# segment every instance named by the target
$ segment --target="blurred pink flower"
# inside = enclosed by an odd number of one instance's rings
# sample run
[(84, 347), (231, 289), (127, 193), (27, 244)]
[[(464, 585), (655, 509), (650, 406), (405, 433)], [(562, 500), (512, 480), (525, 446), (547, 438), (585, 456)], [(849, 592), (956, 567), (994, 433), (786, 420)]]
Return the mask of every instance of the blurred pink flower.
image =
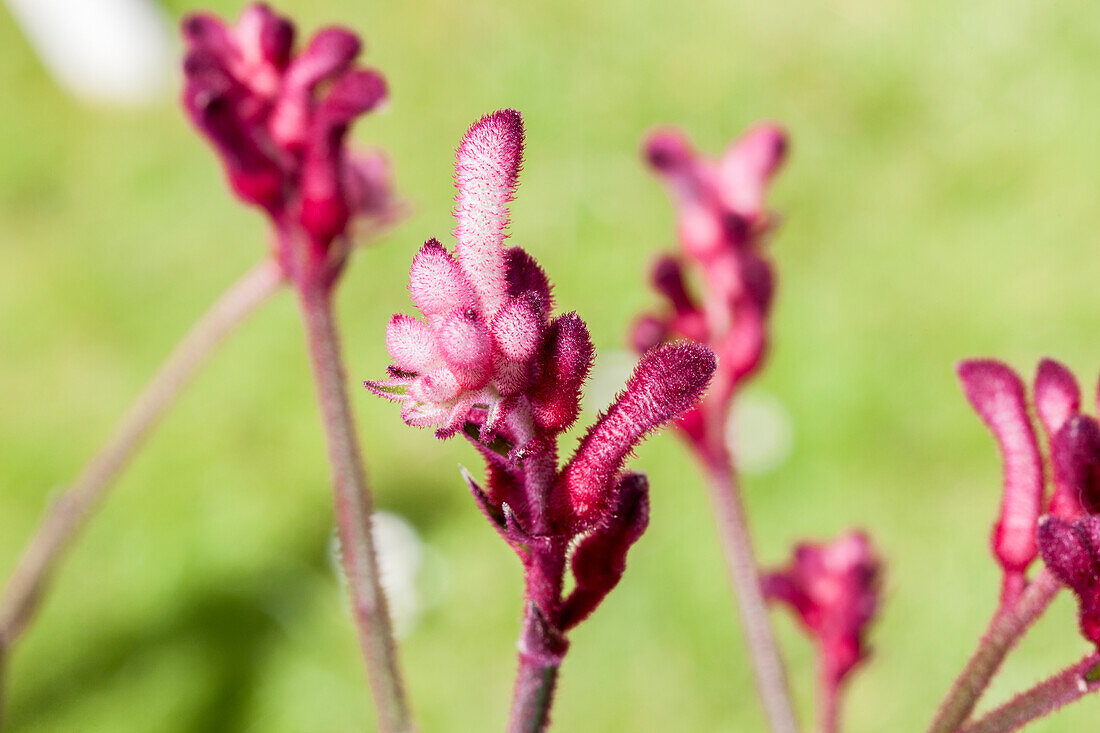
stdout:
[(347, 149), (346, 136), (354, 119), (378, 107), (387, 97), (386, 83), (380, 73), (354, 65), (362, 43), (350, 30), (331, 26), (317, 32), (301, 52), (294, 52), (295, 26), (260, 3), (247, 6), (237, 23), (230, 27), (214, 16), (200, 13), (188, 16), (181, 25), (185, 43), (183, 103), (193, 122), (221, 155), (230, 186), (241, 200), (264, 209), (278, 232), (278, 256), (286, 272), (296, 279), (304, 276), (335, 277), (343, 263), (347, 247), (332, 247), (344, 238), (352, 218), (387, 216), (393, 204), (388, 160), (380, 153), (352, 154)]

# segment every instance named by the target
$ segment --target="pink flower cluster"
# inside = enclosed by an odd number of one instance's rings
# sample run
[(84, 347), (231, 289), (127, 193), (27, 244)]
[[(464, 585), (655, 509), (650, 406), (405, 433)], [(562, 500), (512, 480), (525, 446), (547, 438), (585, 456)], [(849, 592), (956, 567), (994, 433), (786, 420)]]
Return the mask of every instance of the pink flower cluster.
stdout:
[[(524, 135), (521, 116), (515, 110), (502, 110), (483, 117), (468, 130), (457, 152), (456, 247), (453, 255), (436, 240), (428, 241), (415, 257), (410, 274), (410, 292), (423, 318), (395, 314), (387, 327), (386, 344), (393, 361), (389, 380), (365, 383), (372, 392), (402, 403), (402, 418), (411, 426), (433, 427), (442, 439), (462, 432), (486, 458), (488, 479), (485, 490), (467, 473), (466, 480), (485, 515), (520, 556), (526, 570), (528, 599), (538, 611), (531, 644), (564, 651), (562, 633), (588, 615), (620, 579), (628, 549), (644, 530), (648, 520), (648, 487), (644, 475), (621, 472), (627, 455), (646, 434), (690, 408), (705, 390), (716, 364), (708, 348), (693, 344), (667, 346), (645, 354), (618, 399), (585, 434), (571, 460), (558, 470), (557, 439), (578, 418), (582, 388), (595, 353), (585, 324), (574, 312), (554, 317), (550, 283), (533, 258), (518, 247), (505, 248), (509, 211), (521, 166)], [(566, 561), (571, 562), (576, 588), (562, 599)]]
[[(634, 325), (632, 340), (635, 348), (642, 352), (671, 338), (685, 338), (709, 345), (718, 356), (719, 370), (706, 402), (727, 410), (737, 385), (759, 368), (767, 345), (766, 319), (770, 308), (774, 284), (773, 268), (763, 253), (764, 240), (774, 221), (765, 207), (766, 188), (785, 158), (787, 142), (785, 133), (776, 126), (764, 124), (751, 129), (714, 162), (699, 155), (680, 132), (669, 130), (655, 132), (644, 144), (644, 155), (651, 168), (665, 183), (677, 207), (680, 254), (662, 256), (654, 265), (651, 281), (655, 289), (669, 302), (663, 313), (643, 315)], [(697, 409), (685, 416), (680, 426), (697, 438), (704, 429), (702, 413)], [(702, 303), (694, 297), (684, 277), (687, 267), (696, 272), (702, 288)]]
[[(1039, 365), (1034, 380), (1034, 407), (1047, 439), (1049, 457), (1045, 465), (1030, 415), (1025, 383), (1008, 365), (992, 360), (965, 361), (958, 368), (958, 375), (967, 398), (998, 441), (1003, 461), (1004, 486), (1000, 516), (994, 527), (991, 541), (993, 553), (1004, 572), (1003, 600), (1014, 600), (1026, 583), (1026, 571), (1038, 554), (1037, 529), (1044, 512), (1062, 520), (1072, 520), (1100, 510), (1100, 426), (1095, 418), (1080, 413), (1080, 389), (1072, 373), (1060, 363), (1045, 358)], [(1045, 477), (1049, 474), (1053, 488), (1047, 497)], [(1063, 524), (1055, 522), (1046, 531), (1048, 535)]]
[(835, 690), (850, 671), (867, 658), (868, 654), (864, 638), (867, 627), (875, 615), (879, 600), (881, 564), (867, 537), (862, 532), (851, 532), (827, 543), (805, 543), (797, 545), (788, 567), (763, 576), (762, 583), (765, 594), (770, 600), (787, 604), (797, 616), (808, 633), (816, 639), (823, 682), (827, 690)]
[(181, 23), (185, 44), (183, 103), (194, 124), (214, 145), (222, 159), (230, 185), (241, 200), (265, 209), (279, 233), (278, 254), (286, 272), (296, 277), (318, 269), (324, 277), (332, 277), (342, 264), (347, 248), (331, 246), (345, 234), (353, 217), (384, 217), (392, 208), (389, 163), (379, 152), (353, 155), (345, 149), (349, 126), (359, 116), (377, 107), (388, 96), (385, 81), (378, 72), (354, 66), (362, 44), (354, 32), (334, 26), (317, 31), (302, 52), (294, 53), (295, 28), (291, 21), (278, 15), (261, 3), (247, 7), (234, 27), (209, 14), (192, 14)]

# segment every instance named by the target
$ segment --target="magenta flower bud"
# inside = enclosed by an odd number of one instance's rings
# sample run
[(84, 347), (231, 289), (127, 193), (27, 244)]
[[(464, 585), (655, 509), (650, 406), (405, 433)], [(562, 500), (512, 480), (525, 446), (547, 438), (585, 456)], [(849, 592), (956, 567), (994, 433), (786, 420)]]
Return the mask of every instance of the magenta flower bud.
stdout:
[(522, 160), (524, 133), (522, 118), (516, 110), (504, 109), (483, 117), (468, 130), (458, 150), (455, 178), (458, 191), (455, 208), (457, 251), (458, 259), (476, 289), (488, 315), (493, 315), (502, 304), (508, 292), (506, 257), (503, 246), (509, 221), (508, 206), (513, 199)]
[(753, 128), (746, 133), (727, 150), (719, 163), (717, 188), (719, 196), (726, 207), (751, 221), (756, 221), (765, 214), (764, 201), (767, 185), (780, 167), (786, 155), (788, 145), (786, 133), (776, 125), (764, 124)]
[(1085, 638), (1100, 647), (1100, 542), (1100, 516), (1083, 517), (1072, 522), (1055, 517), (1046, 516), (1041, 520), (1038, 530), (1038, 542), (1044, 562), (1054, 575), (1073, 591), (1078, 600), (1080, 629)]
[(386, 86), (381, 76), (371, 71), (348, 72), (336, 83), (318, 109), (302, 174), (300, 224), (318, 246), (327, 247), (346, 227), (353, 210), (344, 192), (344, 145), (349, 125), (354, 118), (372, 109), (386, 97)]
[(690, 144), (682, 134), (675, 130), (660, 130), (651, 134), (643, 144), (643, 155), (655, 171), (665, 174), (670, 174), (686, 170), (692, 165), (695, 154)]
[(698, 312), (698, 308), (688, 292), (684, 280), (683, 273), (680, 263), (672, 256), (661, 256), (655, 262), (651, 276), (651, 280), (655, 289), (667, 297), (677, 314)]
[(994, 554), (1007, 573), (1022, 573), (1036, 556), (1035, 529), (1041, 509), (1043, 494), (1043, 470), (1037, 443), (1028, 414), (1023, 382), (1011, 369), (1002, 363), (990, 360), (974, 360), (960, 363), (957, 372), (964, 391), (973, 408), (990, 429), (998, 443), (1003, 459), (1004, 484), (1001, 515), (994, 529), (992, 542)]
[(592, 367), (595, 351), (585, 323), (573, 312), (558, 317), (550, 324), (544, 343), (540, 360), (542, 371), (531, 391), (531, 401), (534, 420), (540, 428), (550, 433), (561, 433), (575, 422), (580, 410), (581, 388)]
[(867, 537), (862, 532), (851, 532), (827, 543), (801, 543), (795, 549), (792, 559), (785, 568), (762, 576), (762, 586), (767, 599), (785, 604), (796, 614), (804, 628), (817, 642), (819, 660), (826, 682), (834, 688), (840, 684), (848, 673), (867, 658), (868, 654), (864, 639), (866, 631), (877, 610), (882, 566)]
[(295, 26), (258, 3), (245, 9), (236, 25), (230, 27), (210, 15), (191, 15), (180, 26), (188, 50), (184, 62), (183, 105), (197, 128), (211, 141), (221, 158), (230, 187), (241, 200), (264, 209), (275, 228), (278, 259), (290, 279), (332, 285), (344, 264), (347, 248), (338, 248), (331, 257), (332, 242), (345, 235), (354, 217), (388, 217), (393, 211), (388, 165), (378, 156), (356, 158), (345, 149), (349, 125), (358, 117), (376, 108), (386, 96), (385, 82), (377, 72), (353, 68), (362, 43), (352, 31), (335, 28), (320, 30), (297, 57), (294, 51)]
[(698, 400), (709, 383), (716, 365), (714, 354), (706, 347), (696, 344), (680, 344), (655, 349), (643, 355), (622, 393), (582, 439), (572, 459), (563, 470), (564, 487), (571, 515), (583, 524), (603, 515), (610, 501), (613, 485), (627, 455), (646, 434), (683, 413)]
[(579, 542), (571, 557), (571, 568), (576, 582), (573, 592), (566, 598), (562, 612), (562, 629), (567, 630), (584, 620), (619, 582), (625, 570), (628, 550), (641, 537), (648, 525), (649, 515), (648, 481), (643, 474), (631, 473), (625, 475), (617, 488), (612, 510), (605, 523), (599, 526)]
[(1051, 500), (1050, 513), (1057, 517), (1072, 518), (1085, 514), (1095, 514), (1100, 512), (1100, 426), (1094, 418), (1082, 415), (1075, 415), (1066, 421), (1051, 442), (1051, 460), (1053, 467), (1055, 489)]
[(651, 314), (644, 314), (636, 319), (632, 327), (630, 335), (630, 345), (639, 353), (644, 353), (664, 342), (669, 336), (669, 328), (665, 321)]
[(1036, 411), (1048, 437), (1052, 441), (1065, 422), (1080, 411), (1080, 391), (1076, 380), (1071, 372), (1062, 364), (1050, 359), (1043, 359), (1037, 369), (1034, 385), (1034, 395)]
[(748, 254), (744, 258), (741, 264), (741, 273), (746, 293), (753, 304), (761, 314), (765, 314), (769, 311), (775, 290), (775, 277), (772, 265), (765, 259), (756, 255)]
[(325, 28), (315, 34), (302, 54), (292, 62), (286, 72), (282, 91), (272, 111), (268, 126), (272, 137), (278, 145), (289, 150), (295, 150), (305, 145), (310, 134), (312, 116), (316, 105), (313, 97), (319, 84), (338, 75), (347, 69), (360, 51), (361, 43), (357, 36), (343, 28)]

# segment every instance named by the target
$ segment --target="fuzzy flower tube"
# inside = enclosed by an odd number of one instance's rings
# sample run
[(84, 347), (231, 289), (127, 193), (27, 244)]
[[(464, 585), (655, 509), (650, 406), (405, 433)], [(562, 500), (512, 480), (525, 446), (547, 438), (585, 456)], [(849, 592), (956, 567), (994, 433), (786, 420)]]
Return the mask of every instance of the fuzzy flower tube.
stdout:
[(798, 730), (782, 661), (767, 614), (727, 429), (737, 390), (761, 368), (768, 344), (768, 320), (774, 288), (774, 271), (763, 247), (776, 218), (765, 207), (767, 188), (786, 156), (788, 138), (780, 128), (765, 124), (754, 127), (730, 145), (717, 161), (700, 156), (680, 132), (665, 129), (651, 134), (643, 146), (643, 157), (666, 187), (677, 209), (678, 252), (661, 256), (653, 267), (651, 284), (666, 303), (661, 310), (638, 317), (630, 336), (635, 349), (644, 354), (673, 339), (687, 339), (707, 346), (717, 355), (718, 365), (712, 387), (701, 402), (674, 423), (705, 471), (729, 574), (740, 607), (742, 623), (758, 689), (768, 722), (775, 733), (791, 733)]
[(839, 706), (842, 687), (851, 672), (870, 656), (865, 639), (867, 629), (875, 615), (879, 601), (882, 564), (866, 535), (860, 532), (850, 532), (828, 543), (804, 543), (795, 547), (792, 559), (786, 567), (767, 574), (761, 579), (767, 599), (789, 607), (816, 643), (818, 660), (819, 730), (823, 733), (834, 733), (839, 730)]
[[(64, 553), (128, 463), (209, 356), (242, 323), (286, 283), (333, 278), (347, 253), (348, 234), (354, 226), (363, 241), (398, 219), (403, 209), (392, 192), (388, 159), (378, 151), (348, 154), (342, 141), (352, 117), (380, 102), (386, 90), (377, 73), (350, 68), (360, 42), (351, 32), (334, 28), (318, 33), (304, 53), (294, 54), (294, 25), (261, 4), (248, 7), (233, 27), (207, 15), (194, 15), (182, 23), (186, 46), (184, 106), (221, 154), (231, 186), (242, 200), (262, 207), (271, 217), (277, 236), (272, 252), (231, 286), (189, 330), (123, 416), (105, 444), (52, 505), (22, 555), (0, 598), (0, 659), (11, 650), (33, 618)], [(322, 100), (315, 93), (319, 83), (334, 86)]]
[[(645, 355), (617, 399), (586, 432), (570, 459), (559, 468), (558, 439), (578, 419), (582, 390), (595, 354), (585, 323), (573, 312), (555, 316), (550, 281), (532, 257), (519, 247), (505, 247), (509, 210), (522, 160), (524, 133), (520, 113), (503, 109), (480, 119), (467, 131), (456, 154), (456, 245), (452, 253), (435, 239), (427, 242), (412, 261), (409, 289), (421, 316), (395, 315), (386, 329), (386, 344), (393, 361), (387, 380), (365, 382), (370, 391), (401, 404), (401, 416), (409, 426), (432, 428), (440, 439), (461, 434), (474, 445), (487, 463), (484, 482), (464, 472), (466, 483), (485, 518), (519, 557), (526, 578), (523, 626), (519, 640), (519, 663), (509, 727), (511, 733), (531, 733), (546, 730), (559, 667), (568, 648), (568, 631), (588, 617), (621, 579), (628, 551), (646, 529), (649, 515), (648, 486), (645, 475), (624, 471), (625, 458), (645, 435), (691, 408), (707, 387), (716, 364), (708, 348), (693, 344), (668, 345)], [(573, 588), (565, 594), (566, 572), (572, 572)]]
[(356, 33), (341, 27), (322, 28), (297, 50), (294, 24), (262, 5), (251, 5), (233, 27), (208, 14), (191, 15), (181, 23), (185, 42), (183, 103), (193, 123), (217, 151), (231, 189), (240, 200), (265, 212), (273, 232), (272, 255), (297, 292), (328, 449), (342, 562), (381, 731), (413, 730), (397, 659), (371, 531), (372, 504), (347, 395), (346, 377), (333, 310), (332, 295), (351, 253), (354, 226), (363, 220), (374, 226), (391, 219), (395, 210), (385, 158), (376, 153), (362, 154), (350, 151), (347, 137), (353, 121), (385, 102), (388, 90), (381, 74), (356, 63), (362, 44)]
[[(1010, 649), (1044, 611), (1065, 583), (1081, 598), (1083, 634), (1094, 642), (1100, 640), (1100, 618), (1094, 615), (1088, 581), (1090, 537), (1082, 529), (1100, 506), (1100, 425), (1095, 418), (1081, 413), (1081, 393), (1075, 376), (1062, 364), (1045, 358), (1036, 370), (1030, 402), (1023, 379), (1007, 365), (993, 360), (964, 361), (957, 369), (961, 385), (972, 407), (994, 436), (1003, 459), (1003, 487), (1000, 514), (991, 531), (991, 552), (1002, 573), (1001, 601), (978, 648), (954, 684), (929, 729), (931, 733), (946, 733), (958, 729), (966, 720)], [(1047, 451), (1044, 457), (1031, 415), (1034, 411), (1046, 437)], [(1029, 578), (1030, 569), (1041, 552), (1047, 567)]]

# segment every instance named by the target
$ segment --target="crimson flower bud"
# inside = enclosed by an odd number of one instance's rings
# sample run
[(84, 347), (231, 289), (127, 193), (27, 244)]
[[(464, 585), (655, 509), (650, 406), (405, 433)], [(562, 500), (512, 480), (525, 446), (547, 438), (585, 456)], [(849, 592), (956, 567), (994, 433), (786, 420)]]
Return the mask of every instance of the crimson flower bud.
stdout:
[(1080, 628), (1085, 638), (1100, 647), (1100, 553), (1100, 516), (1083, 517), (1072, 522), (1055, 517), (1045, 516), (1040, 523), (1038, 530), (1038, 541), (1044, 562), (1054, 575), (1071, 589), (1078, 599)]
[(817, 642), (820, 663), (828, 684), (835, 688), (851, 670), (868, 657), (864, 635), (877, 610), (882, 566), (867, 537), (862, 532), (851, 532), (827, 543), (803, 543), (796, 546), (791, 560), (785, 568), (765, 575), (762, 579), (763, 592), (770, 600), (786, 604), (797, 616), (806, 630)]
[(1023, 382), (1008, 366), (992, 360), (963, 361), (958, 368), (958, 376), (968, 400), (997, 440), (1003, 459), (1004, 487), (1000, 517), (994, 529), (992, 540), (994, 555), (1008, 574), (1021, 574), (1036, 556), (1035, 527), (1040, 514), (1043, 495), (1043, 469), (1037, 443), (1028, 414)]

